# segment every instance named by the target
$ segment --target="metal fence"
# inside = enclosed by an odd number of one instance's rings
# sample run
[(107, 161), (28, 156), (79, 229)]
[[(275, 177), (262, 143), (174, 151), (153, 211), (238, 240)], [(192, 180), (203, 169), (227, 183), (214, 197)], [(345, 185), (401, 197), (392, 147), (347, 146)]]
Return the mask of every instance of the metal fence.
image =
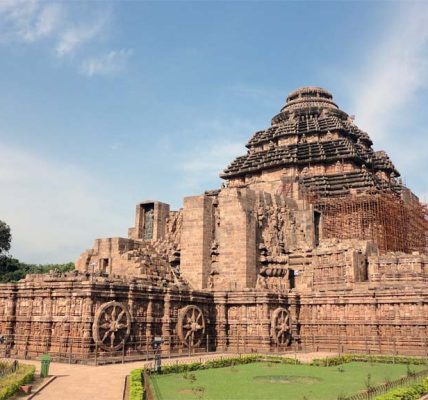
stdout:
[(19, 361), (7, 359), (0, 359), (0, 378), (2, 378), (8, 375), (13, 373), (17, 370), (19, 365), (18, 362)]
[[(345, 400), (371, 400), (378, 396), (396, 388), (403, 387), (421, 382), (424, 378), (428, 377), (428, 368), (412, 374), (402, 378), (372, 387), (362, 392), (346, 397), (337, 397)], [(145, 400), (162, 400), (163, 397), (156, 379), (156, 375), (151, 376), (150, 370), (148, 369), (144, 371), (144, 378)], [(194, 392), (195, 396), (197, 396), (198, 392)]]
[(393, 389), (411, 384), (417, 383), (423, 379), (428, 376), (428, 369), (419, 372), (403, 378), (376, 386), (365, 391), (345, 398), (344, 400), (370, 400)]
[[(156, 381), (151, 379), (149, 373), (146, 369), (143, 374), (143, 379), (145, 396), (145, 400), (154, 400), (161, 399), (161, 397), (159, 389)], [(151, 389), (153, 388), (154, 390)]]

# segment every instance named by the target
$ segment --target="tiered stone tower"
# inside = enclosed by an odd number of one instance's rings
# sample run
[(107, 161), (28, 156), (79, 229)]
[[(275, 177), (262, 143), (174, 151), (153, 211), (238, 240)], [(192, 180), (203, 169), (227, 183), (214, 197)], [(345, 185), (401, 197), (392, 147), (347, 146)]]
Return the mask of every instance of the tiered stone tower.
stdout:
[(367, 134), (354, 125), (353, 120), (333, 102), (333, 97), (328, 91), (315, 87), (305, 87), (292, 92), (287, 98), (287, 102), (279, 114), (273, 117), (271, 127), (265, 130), (256, 132), (245, 146), (249, 149), (247, 155), (236, 158), (220, 177), (229, 180), (231, 186), (245, 184), (264, 183), (264, 190), (269, 188), (268, 183), (272, 183), (272, 187), (277, 190), (282, 177), (298, 177), (301, 184), (309, 190), (318, 192), (324, 196), (335, 196), (349, 193), (352, 190), (358, 191), (376, 188), (395, 187), (396, 183), (394, 179), (400, 175), (384, 151), (376, 152), (371, 147), (373, 143)]
[(255, 133), (246, 146), (248, 150), (246, 155), (236, 158), (220, 176), (228, 181), (228, 187), (249, 187), (298, 199), (305, 199), (314, 204), (324, 215), (323, 233), (325, 238), (358, 239), (368, 239), (376, 242), (381, 251), (426, 251), (424, 219), (426, 213), (417, 198), (397, 180), (400, 175), (385, 151), (373, 151), (371, 138), (355, 125), (352, 117), (337, 107), (330, 92), (318, 87), (304, 87), (292, 92), (287, 98), (286, 104), (272, 120), (271, 127)]

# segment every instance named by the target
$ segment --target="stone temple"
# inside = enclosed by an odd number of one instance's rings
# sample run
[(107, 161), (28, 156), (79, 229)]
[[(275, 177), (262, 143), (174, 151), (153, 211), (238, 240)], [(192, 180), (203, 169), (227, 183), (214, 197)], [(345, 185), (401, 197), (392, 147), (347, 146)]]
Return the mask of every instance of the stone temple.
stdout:
[(101, 355), (120, 352), (129, 357), (145, 352), (155, 336), (163, 336), (163, 352), (182, 352), (202, 350), (285, 351), (291, 349), (428, 355), (428, 304), (427, 207), (401, 182), (399, 173), (385, 152), (373, 150), (371, 138), (355, 125), (352, 117), (337, 107), (329, 91), (316, 87), (303, 87), (289, 94), (284, 106), (266, 129), (255, 133), (246, 145), (247, 150), (230, 163), (220, 176), (225, 181), (220, 189), (185, 198), (182, 209), (175, 211), (161, 201), (144, 201), (136, 206), (135, 223), (126, 238), (116, 237), (96, 240), (94, 246), (79, 256), (76, 272), (66, 274), (30, 275), (20, 282), (0, 285), (0, 333), (7, 339), (0, 347), (6, 355), (32, 357), (48, 352), (54, 356), (69, 355), (75, 359), (90, 359), (96, 351)]

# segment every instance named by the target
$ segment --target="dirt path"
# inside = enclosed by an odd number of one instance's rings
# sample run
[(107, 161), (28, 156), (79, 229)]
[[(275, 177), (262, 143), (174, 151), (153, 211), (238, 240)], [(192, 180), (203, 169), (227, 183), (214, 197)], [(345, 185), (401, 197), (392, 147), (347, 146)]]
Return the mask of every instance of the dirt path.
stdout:
[[(133, 369), (148, 366), (152, 366), (154, 362), (134, 362), (130, 363), (99, 366), (74, 365), (59, 363), (51, 363), (49, 374), (56, 376), (56, 379), (41, 391), (40, 393), (33, 397), (36, 400), (122, 400), (125, 378)], [(233, 357), (237, 354), (211, 354), (207, 355), (194, 357), (182, 357), (174, 359), (163, 359), (163, 365), (216, 359), (223, 357)], [(304, 354), (297, 354), (297, 358), (301, 361), (308, 362), (315, 358), (320, 358), (336, 355), (332, 353), (306, 353)], [(35, 365), (39, 371), (40, 361), (20, 360), (21, 362)]]

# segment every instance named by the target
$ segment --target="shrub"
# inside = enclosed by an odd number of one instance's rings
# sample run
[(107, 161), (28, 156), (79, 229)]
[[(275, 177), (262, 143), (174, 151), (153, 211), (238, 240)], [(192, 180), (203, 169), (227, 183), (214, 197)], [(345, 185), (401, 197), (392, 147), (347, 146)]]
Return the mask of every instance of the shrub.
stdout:
[(343, 356), (330, 357), (332, 358), (314, 359), (311, 363), (311, 365), (316, 366), (337, 366), (346, 363), (348, 363), (354, 360), (352, 355), (341, 355)]
[(205, 387), (201, 386), (197, 386), (192, 388), (192, 392), (198, 399), (202, 399), (204, 397), (205, 389), (206, 391)]
[(129, 400), (142, 400), (144, 395), (143, 374), (144, 370), (140, 368), (141, 369), (136, 369), (131, 371), (130, 376), (130, 383)]
[(359, 362), (382, 363), (392, 364), (393, 363), (405, 364), (422, 365), (426, 365), (426, 360), (421, 358), (400, 356), (388, 356), (378, 355), (374, 356), (368, 355), (362, 355), (358, 354), (356, 355), (349, 354), (328, 358), (318, 359), (314, 359), (311, 363), (311, 365), (318, 366), (336, 366), (341, 364), (348, 363), (354, 361)]
[(0, 400), (4, 400), (10, 397), (17, 392), (20, 386), (30, 383), (34, 379), (35, 367), (30, 365), (23, 364), (19, 364), (17, 370), (1, 379), (0, 380)]
[(186, 364), (175, 365), (171, 365), (163, 366), (159, 374), (183, 373), (207, 369), (228, 367), (247, 364), (263, 361), (271, 362), (275, 362), (287, 364), (294, 364), (299, 362), (293, 359), (277, 356), (248, 355), (239, 357), (218, 359), (204, 362), (197, 362)]
[(366, 389), (369, 393), (373, 388), (372, 379), (370, 372), (368, 375), (367, 373), (367, 377), (364, 382), (365, 384)]
[(422, 383), (413, 385), (409, 387), (395, 389), (383, 395), (376, 397), (376, 400), (418, 400), (423, 395), (428, 393), (428, 378), (425, 378)]

